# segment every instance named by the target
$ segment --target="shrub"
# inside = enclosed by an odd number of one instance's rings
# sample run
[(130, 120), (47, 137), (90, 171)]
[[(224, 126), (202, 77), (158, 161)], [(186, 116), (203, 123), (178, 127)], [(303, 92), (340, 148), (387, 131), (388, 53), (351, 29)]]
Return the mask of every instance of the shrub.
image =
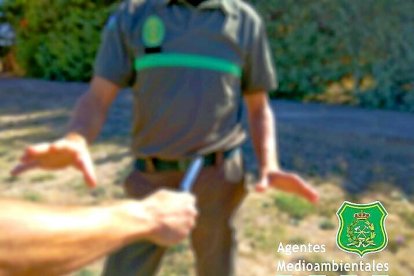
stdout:
[(88, 80), (91, 75), (94, 58), (100, 41), (100, 32), (113, 6), (107, 3), (115, 1), (63, 0), (7, 0), (4, 7), (6, 15), (15, 27), (17, 37), (14, 52), (20, 65), (28, 76), (57, 80)]
[(264, 1), (254, 0), (256, 5), (267, 23), (268, 31), (279, 74), (280, 86), (276, 96), (298, 99), (315, 100), (336, 103), (347, 103), (380, 108), (388, 108), (414, 111), (414, 26), (414, 17), (411, 11), (414, 10), (414, 2), (401, 0), (392, 1), (384, 0), (370, 0), (358, 1), (338, 0), (334, 1), (328, 0), (309, 1), (305, 0), (272, 0)]
[[(251, 0), (261, 13), (266, 23), (273, 53), (276, 61), (280, 83), (280, 89), (271, 95), (278, 97), (302, 100), (313, 100), (334, 103), (345, 103), (380, 108), (385, 108), (414, 111), (414, 14), (414, 2), (403, 0), (368, 0), (360, 1), (338, 0)], [(14, 51), (19, 63), (28, 76), (62, 80), (88, 80), (91, 74), (93, 61), (100, 38), (100, 32), (105, 21), (117, 1), (113, 0), (6, 0), (5, 12), (16, 28), (17, 42)]]
[(314, 213), (315, 211), (314, 207), (309, 203), (303, 199), (296, 196), (291, 195), (282, 193), (278, 193), (274, 199), (274, 203), (280, 211), (284, 212), (288, 214), (293, 218), (299, 220), (304, 218), (309, 215)]

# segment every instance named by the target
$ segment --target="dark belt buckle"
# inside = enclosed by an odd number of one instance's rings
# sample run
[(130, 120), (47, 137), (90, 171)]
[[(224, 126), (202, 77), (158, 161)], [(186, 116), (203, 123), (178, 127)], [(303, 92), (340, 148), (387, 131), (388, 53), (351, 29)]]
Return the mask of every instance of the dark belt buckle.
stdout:
[(180, 171), (186, 171), (188, 168), (191, 162), (191, 160), (185, 159), (181, 160), (178, 160), (177, 163), (177, 169)]

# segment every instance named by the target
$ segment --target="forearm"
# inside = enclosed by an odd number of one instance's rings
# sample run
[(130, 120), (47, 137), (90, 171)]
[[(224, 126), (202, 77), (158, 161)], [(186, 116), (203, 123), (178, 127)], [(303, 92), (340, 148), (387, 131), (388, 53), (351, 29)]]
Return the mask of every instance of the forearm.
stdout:
[(99, 134), (102, 128), (105, 121), (106, 117), (107, 110), (102, 106), (98, 97), (97, 97), (93, 92), (89, 91), (80, 97), (76, 105), (70, 120), (68, 128), (68, 134), (76, 133), (84, 137), (89, 143), (95, 140)]
[(90, 144), (99, 134), (105, 121), (108, 110), (110, 106), (116, 97), (120, 88), (119, 86), (105, 79), (95, 75), (91, 81), (89, 91), (82, 96), (78, 101), (76, 105), (69, 124), (68, 133), (75, 133), (83, 136)]
[(254, 149), (257, 158), (259, 163), (259, 173), (265, 173), (270, 171), (279, 170), (278, 153), (277, 146), (277, 142), (275, 127), (275, 119), (272, 111), (269, 105), (266, 102), (261, 108), (257, 108), (250, 111), (248, 116), (251, 136)]
[[(92, 261), (125, 244), (148, 234), (149, 221), (137, 207), (137, 215), (133, 218), (139, 221), (133, 222), (122, 214), (122, 204), (118, 204), (101, 207), (59, 208), (15, 201), (0, 201), (1, 210), (0, 217), (0, 275), (62, 275), (80, 267)], [(139, 214), (142, 214), (142, 220), (139, 220)]]

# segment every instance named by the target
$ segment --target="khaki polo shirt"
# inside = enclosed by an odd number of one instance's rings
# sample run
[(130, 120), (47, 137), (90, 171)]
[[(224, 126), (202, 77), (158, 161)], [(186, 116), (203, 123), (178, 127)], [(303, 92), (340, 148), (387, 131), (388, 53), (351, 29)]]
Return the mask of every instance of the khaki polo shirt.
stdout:
[(158, 0), (131, 0), (123, 3), (118, 10), (108, 21), (103, 33), (102, 41), (95, 64), (95, 75), (102, 77), (122, 87), (132, 85), (134, 96), (132, 139), (132, 148), (136, 157), (155, 157), (167, 159), (177, 159), (229, 149), (242, 143), (245, 138), (245, 132), (241, 125), (242, 98), (244, 94), (260, 90), (268, 91), (276, 89), (276, 76), (263, 22), (253, 8), (243, 1), (235, 0), (206, 0), (195, 8), (184, 1)]

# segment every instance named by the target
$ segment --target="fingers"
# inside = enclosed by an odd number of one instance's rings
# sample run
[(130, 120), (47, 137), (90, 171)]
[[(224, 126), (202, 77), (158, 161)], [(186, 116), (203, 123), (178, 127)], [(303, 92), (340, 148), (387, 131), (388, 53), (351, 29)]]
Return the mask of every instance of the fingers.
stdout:
[(184, 201), (190, 206), (194, 206), (195, 209), (195, 206), (196, 200), (195, 196), (189, 193), (184, 193), (181, 192), (177, 193), (182, 199)]
[(29, 162), (23, 162), (19, 164), (12, 169), (11, 174), (12, 176), (16, 176), (20, 175), (25, 172), (27, 171), (35, 168), (38, 167), (38, 162), (36, 161), (33, 161)]
[(97, 179), (93, 163), (88, 153), (86, 153), (76, 160), (76, 164), (75, 167), (79, 169), (82, 173), (85, 181), (89, 188), (95, 188), (97, 185)]
[(185, 195), (187, 196), (187, 200), (188, 202), (186, 208), (187, 206), (187, 210), (191, 224), (190, 227), (193, 228), (195, 224), (195, 220), (198, 215), (198, 211), (196, 205), (196, 200), (194, 196), (190, 195)]
[(83, 176), (86, 184), (91, 188), (95, 188), (97, 185), (97, 179), (95, 171), (93, 162), (89, 152), (85, 144), (74, 143), (73, 141), (68, 142), (67, 140), (61, 140), (54, 144), (57, 150), (64, 149), (68, 149), (72, 151), (74, 155), (74, 166), (82, 172)]
[(69, 140), (65, 138), (51, 143), (45, 143), (29, 146), (25, 151), (23, 155), (20, 159), (20, 163), (11, 171), (12, 175), (16, 176), (35, 168), (38, 168), (50, 170), (55, 170), (65, 168), (69, 166), (73, 166), (82, 172), (84, 178), (87, 185), (92, 188), (98, 185), (93, 163), (88, 150), (86, 143), (80, 142), (77, 140)]
[(43, 144), (38, 144), (33, 146), (29, 146), (25, 151), (23, 155), (20, 159), (20, 163), (12, 169), (11, 174), (13, 176), (17, 176), (35, 168), (39, 167), (39, 162), (37, 159), (38, 157), (47, 153), (50, 149), (50, 144), (48, 143), (41, 143)]
[[(192, 222), (192, 225), (194, 225), (195, 219), (198, 214), (198, 211), (196, 207), (196, 200), (195, 196), (189, 193), (177, 192), (170, 192), (174, 197), (174, 203), (170, 203), (175, 205), (175, 208), (183, 210), (183, 214), (182, 218), (188, 221), (188, 222)], [(173, 206), (171, 206), (171, 209), (173, 209)]]
[(82, 171), (85, 181), (90, 188), (95, 188), (97, 185), (97, 179), (92, 160), (90, 160), (85, 163), (85, 166), (83, 171)]
[(42, 144), (32, 145), (34, 146), (29, 146), (25, 151), (24, 157), (29, 158), (34, 158), (37, 156), (45, 154), (49, 152), (50, 150), (50, 144), (48, 143), (40, 143)]
[(282, 191), (295, 194), (302, 197), (306, 199), (312, 203), (316, 203), (319, 199), (319, 195), (316, 189), (315, 189), (307, 183), (301, 178), (298, 175), (289, 173), (281, 172), (276, 172), (269, 175), (271, 186), (272, 186)]
[(194, 196), (188, 193), (176, 192), (165, 190), (159, 190), (144, 200), (145, 208), (146, 212), (152, 217), (153, 229), (149, 239), (156, 243), (166, 246), (171, 246), (181, 241), (189, 235), (196, 223), (196, 218), (198, 214), (196, 207), (196, 201)]
[(47, 154), (50, 150), (50, 144), (46, 143), (36, 145), (27, 147), (24, 152), (20, 159), (20, 162), (23, 163), (27, 163), (33, 161), (37, 159), (41, 156)]
[(319, 199), (319, 195), (316, 189), (315, 189), (305, 181), (301, 178), (298, 176), (293, 174), (292, 176), (291, 174), (292, 180), (292, 181), (298, 183), (296, 184), (292, 184), (298, 186), (298, 193), (308, 200), (313, 203), (316, 203)]
[(256, 193), (257, 192), (262, 193), (266, 191), (267, 190), (269, 186), (269, 182), (267, 178), (268, 177), (262, 177), (255, 186)]
[(305, 196), (309, 201), (313, 203), (317, 203), (319, 200), (319, 195), (317, 191), (313, 188), (309, 186), (307, 186), (307, 188), (305, 192)]
[(183, 210), (193, 216), (196, 216), (198, 213), (196, 206), (196, 197), (189, 193), (180, 192), (167, 190), (168, 189), (161, 189), (153, 194), (153, 198), (157, 200), (165, 206), (169, 206), (169, 211), (173, 211), (174, 209)]

